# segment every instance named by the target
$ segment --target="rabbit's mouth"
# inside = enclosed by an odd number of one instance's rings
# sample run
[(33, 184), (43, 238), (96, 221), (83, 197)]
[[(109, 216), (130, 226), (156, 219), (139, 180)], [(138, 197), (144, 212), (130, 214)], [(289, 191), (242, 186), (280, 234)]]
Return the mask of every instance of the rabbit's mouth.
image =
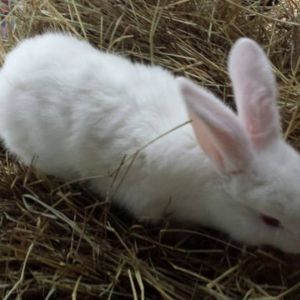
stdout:
[(282, 227), (281, 222), (277, 219), (273, 217), (263, 214), (261, 214), (261, 218), (264, 223), (269, 226), (277, 228), (280, 227)]

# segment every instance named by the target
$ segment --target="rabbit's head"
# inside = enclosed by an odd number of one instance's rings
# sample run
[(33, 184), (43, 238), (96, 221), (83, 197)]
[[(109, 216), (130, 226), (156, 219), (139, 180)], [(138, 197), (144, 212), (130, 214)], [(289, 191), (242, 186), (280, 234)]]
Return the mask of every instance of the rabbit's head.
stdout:
[(220, 227), (227, 231), (234, 238), (252, 245), (264, 244), (271, 245), (288, 252), (300, 253), (300, 155), (284, 141), (281, 134), (279, 114), (276, 105), (277, 89), (270, 63), (263, 51), (253, 40), (242, 38), (236, 42), (231, 51), (229, 58), (229, 73), (232, 81), (237, 109), (237, 115), (210, 93), (184, 78), (178, 78), (179, 83), (191, 117), (193, 126), (198, 142), (203, 150), (211, 159), (220, 175), (220, 181), (224, 188), (224, 198), (227, 203), (222, 203), (220, 213)]

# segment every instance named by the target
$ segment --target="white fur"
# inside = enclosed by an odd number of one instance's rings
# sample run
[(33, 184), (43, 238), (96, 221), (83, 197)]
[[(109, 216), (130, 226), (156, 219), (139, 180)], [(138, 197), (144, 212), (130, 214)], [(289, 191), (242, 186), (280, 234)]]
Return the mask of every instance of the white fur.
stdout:
[[(169, 72), (159, 67), (131, 63), (128, 59), (98, 51), (86, 42), (58, 33), (49, 33), (22, 41), (7, 57), (0, 74), (0, 134), (7, 148), (27, 165), (32, 163), (42, 171), (69, 180), (93, 177), (89, 180), (94, 189), (104, 195), (109, 192), (115, 202), (125, 207), (138, 218), (156, 221), (168, 215), (178, 220), (201, 223), (227, 232), (235, 239), (251, 244), (268, 244), (289, 252), (300, 252), (300, 156), (283, 141), (280, 135), (278, 113), (275, 106), (276, 86), (269, 62), (256, 43), (248, 39), (241, 39), (234, 46), (230, 56), (229, 69), (237, 99), (239, 116), (237, 116), (211, 94), (185, 78), (176, 78)], [(280, 219), (284, 228), (274, 228), (263, 223), (261, 213)], [(189, 120), (191, 115), (194, 123), (185, 125), (162, 137), (146, 147), (135, 158), (135, 153), (148, 143), (177, 126)], [(116, 171), (125, 157), (125, 162), (116, 176)]]

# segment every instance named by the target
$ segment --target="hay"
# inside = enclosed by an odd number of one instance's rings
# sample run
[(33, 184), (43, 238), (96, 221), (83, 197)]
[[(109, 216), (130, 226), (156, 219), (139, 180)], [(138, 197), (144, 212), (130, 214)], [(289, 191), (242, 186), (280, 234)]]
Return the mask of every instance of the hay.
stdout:
[[(202, 299), (300, 299), (300, 259), (271, 249), (241, 248), (218, 233), (201, 228), (186, 229), (170, 227), (168, 223), (154, 227), (136, 223), (122, 212), (113, 208), (78, 184), (67, 185), (54, 178), (37, 177), (31, 169), (23, 167), (2, 152), (0, 167), (0, 299)], [(84, 0), (25, 0), (16, 4), (5, 18), (9, 27), (6, 35), (0, 42), (1, 62), (4, 54), (19, 40), (46, 30), (64, 30), (87, 39), (100, 48), (121, 53), (137, 61), (162, 65), (176, 73), (190, 77), (212, 90), (227, 102), (232, 103), (232, 93), (226, 69), (227, 50), (239, 36), (251, 36), (263, 45), (273, 63), (279, 83), (280, 95), (279, 104), (281, 108), (285, 135), (296, 147), (300, 148), (299, 61), (299, 34), (298, 19), (299, 1), (291, 0), (281, 1), (281, 5), (271, 8), (263, 7), (257, 3), (262, 1), (249, 1), (247, 6), (236, 0), (213, 1), (207, 0), (116, 0), (112, 1)]]

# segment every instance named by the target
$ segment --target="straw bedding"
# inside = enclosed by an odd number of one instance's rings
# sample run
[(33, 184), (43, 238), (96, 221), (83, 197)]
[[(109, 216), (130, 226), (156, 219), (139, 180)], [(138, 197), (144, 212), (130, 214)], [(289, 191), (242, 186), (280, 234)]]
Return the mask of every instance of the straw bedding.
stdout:
[[(249, 248), (235, 243), (219, 233), (203, 228), (178, 226), (167, 222), (154, 226), (140, 224), (102, 199), (88, 191), (81, 183), (67, 184), (56, 179), (37, 174), (30, 168), (25, 168), (2, 150), (0, 167), (0, 299), (219, 299), (300, 299), (300, 257), (285, 254), (269, 248)], [(178, 74), (188, 76), (213, 91), (228, 103), (232, 104), (232, 92), (226, 69), (227, 54), (234, 41), (242, 35), (256, 39), (265, 49), (273, 63), (279, 86), (279, 105), (281, 109), (284, 135), (296, 147), (300, 150), (299, 69), (299, 1), (291, 0), (279, 1), (279, 5), (267, 7), (259, 1), (219, 0), (112, 0), (25, 0), (12, 2), (9, 13), (0, 17), (7, 22), (0, 41), (0, 58), (2, 64), (5, 55), (20, 39), (49, 30), (68, 31), (91, 42), (99, 48), (120, 53), (136, 61), (159, 64)]]

